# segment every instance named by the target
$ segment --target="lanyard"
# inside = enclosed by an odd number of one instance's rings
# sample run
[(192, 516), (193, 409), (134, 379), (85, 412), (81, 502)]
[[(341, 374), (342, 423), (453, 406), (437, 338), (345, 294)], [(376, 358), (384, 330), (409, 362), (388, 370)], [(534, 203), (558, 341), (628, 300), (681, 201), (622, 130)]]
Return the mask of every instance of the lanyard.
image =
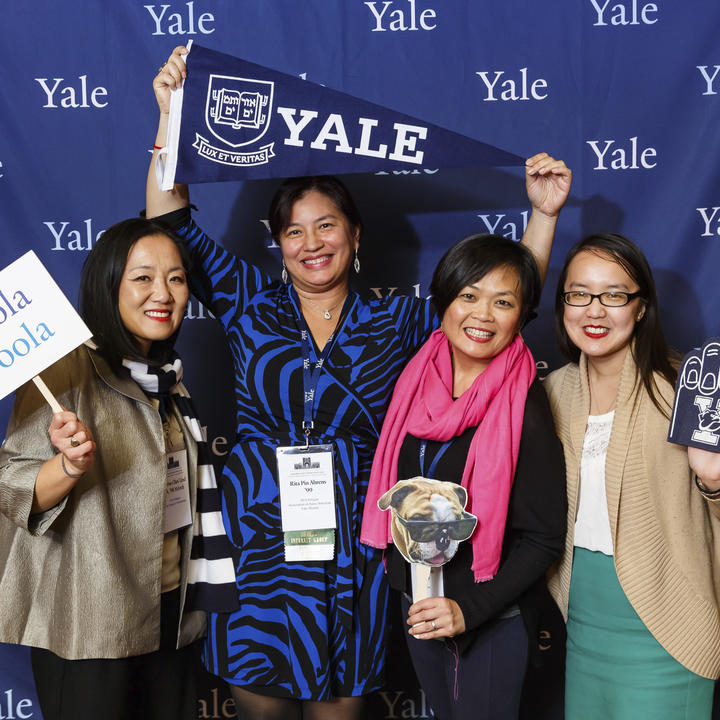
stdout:
[(437, 465), (440, 459), (451, 445), (453, 439), (443, 442), (431, 463), (427, 475), (425, 471), (425, 461), (427, 445), (427, 440), (421, 440), (419, 456), (421, 472), (424, 478), (434, 479), (434, 473)]
[(311, 351), (310, 332), (299, 305), (297, 294), (291, 285), (290, 296), (296, 311), (297, 320), (301, 333), (301, 341), (303, 365), (303, 396), (304, 414), (302, 426), (306, 441), (308, 447), (310, 433), (314, 426), (315, 404), (316, 389), (325, 363), (337, 339), (338, 331), (342, 324), (352, 301), (350, 292), (345, 300), (340, 317), (334, 331), (326, 343), (320, 356), (311, 368)]

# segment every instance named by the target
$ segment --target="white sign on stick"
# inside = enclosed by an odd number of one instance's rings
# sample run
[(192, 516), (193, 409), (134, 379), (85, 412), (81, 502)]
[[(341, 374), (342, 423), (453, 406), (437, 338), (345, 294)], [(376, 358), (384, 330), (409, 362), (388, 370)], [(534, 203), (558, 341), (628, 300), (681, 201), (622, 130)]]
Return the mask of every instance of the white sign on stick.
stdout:
[(91, 337), (90, 331), (32, 250), (0, 271), (0, 400)]

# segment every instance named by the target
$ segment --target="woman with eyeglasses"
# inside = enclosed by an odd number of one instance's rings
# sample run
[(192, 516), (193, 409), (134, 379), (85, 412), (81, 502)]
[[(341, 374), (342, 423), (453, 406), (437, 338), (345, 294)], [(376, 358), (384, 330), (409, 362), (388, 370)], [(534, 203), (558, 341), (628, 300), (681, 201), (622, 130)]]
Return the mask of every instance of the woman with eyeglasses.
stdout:
[[(560, 348), (572, 362), (549, 376), (545, 383), (560, 438), (563, 443), (567, 470), (568, 528), (565, 551), (550, 580), (550, 588), (567, 620), (566, 713), (567, 720), (710, 719), (715, 679), (720, 673), (719, 565), (714, 566), (713, 541), (720, 531), (720, 474), (717, 470), (719, 455), (699, 450), (688, 449), (666, 442), (678, 364), (664, 341), (654, 283), (648, 261), (636, 245), (618, 234), (596, 234), (585, 239), (571, 249), (560, 275), (555, 304), (556, 327)], [(700, 478), (693, 482), (693, 468)]]
[[(442, 568), (442, 594), (411, 603), (413, 565), (409, 565), (396, 547), (388, 550), (388, 572), (391, 586), (403, 592), (402, 605), (408, 628), (408, 645), (415, 671), (435, 716), (443, 720), (514, 720), (519, 717), (522, 687), (528, 665), (539, 662), (539, 620), (543, 606), (555, 611), (543, 575), (561, 553), (565, 529), (564, 463), (545, 394), (536, 378), (535, 363), (519, 332), (540, 300), (541, 282), (533, 256), (522, 246), (499, 235), (475, 235), (464, 239), (447, 252), (435, 270), (430, 289), (441, 324), (398, 378), (373, 463), (360, 541), (382, 549), (392, 542), (387, 518), (376, 503), (397, 482), (418, 476), (461, 484), (467, 492), (467, 511), (479, 519), (474, 532)], [(418, 519), (427, 517), (424, 504), (404, 503), (410, 507), (405, 519), (412, 541), (427, 542)], [(448, 539), (467, 537), (460, 526), (447, 524)], [(426, 560), (429, 564), (442, 561), (439, 557)]]

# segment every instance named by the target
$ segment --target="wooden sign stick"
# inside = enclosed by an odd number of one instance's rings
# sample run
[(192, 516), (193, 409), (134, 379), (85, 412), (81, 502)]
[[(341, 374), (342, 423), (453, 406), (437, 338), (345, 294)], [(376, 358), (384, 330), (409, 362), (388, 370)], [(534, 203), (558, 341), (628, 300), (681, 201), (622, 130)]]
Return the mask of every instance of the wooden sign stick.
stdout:
[(51, 407), (54, 413), (62, 412), (63, 408), (62, 407), (39, 375), (35, 375), (32, 379), (38, 389)]

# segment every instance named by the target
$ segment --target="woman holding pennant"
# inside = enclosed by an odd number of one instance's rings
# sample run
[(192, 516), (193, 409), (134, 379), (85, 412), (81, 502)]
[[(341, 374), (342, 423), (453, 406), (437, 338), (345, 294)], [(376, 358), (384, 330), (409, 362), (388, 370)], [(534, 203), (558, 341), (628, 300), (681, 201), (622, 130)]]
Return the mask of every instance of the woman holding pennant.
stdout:
[(173, 349), (188, 299), (188, 257), (183, 245), (155, 223), (134, 218), (113, 225), (98, 240), (83, 266), (80, 296), (81, 313), (94, 338), (42, 372), (42, 377), (66, 409), (54, 414), (31, 382), (18, 389), (0, 461), (0, 641), (31, 646), (32, 667), (44, 720), (70, 720), (76, 718), (190, 720), (198, 716), (191, 643), (205, 633), (205, 612), (189, 612), (199, 605), (228, 611), (235, 605), (233, 564), (219, 518), (219, 498), (210, 458), (190, 397), (182, 383), (182, 362)]
[[(212, 241), (190, 218), (188, 187), (179, 184), (166, 193), (157, 188), (154, 153), (147, 182), (147, 213), (183, 236), (194, 263), (193, 290), (224, 326), (234, 357), (237, 441), (229, 454), (222, 481), (224, 522), (239, 555), (235, 573), (240, 610), (227, 614), (211, 613), (204, 659), (208, 669), (228, 682), (241, 718), (359, 718), (362, 706), (361, 696), (382, 686), (385, 660), (387, 592), (381, 553), (359, 543), (359, 531), (373, 454), (392, 387), (404, 365), (438, 324), (428, 301), (396, 296), (367, 302), (349, 289), (349, 272), (360, 272), (359, 250), (362, 222), (346, 186), (331, 177), (294, 178), (282, 183), (269, 208), (270, 229), (282, 252), (282, 280), (274, 280)], [(541, 153), (526, 162), (526, 183), (533, 210), (523, 241), (532, 251), (545, 275), (557, 218), (570, 189), (571, 173), (563, 163)], [(179, 46), (153, 81), (160, 112), (156, 149), (165, 145), (171, 89), (179, 88), (188, 73)]]

